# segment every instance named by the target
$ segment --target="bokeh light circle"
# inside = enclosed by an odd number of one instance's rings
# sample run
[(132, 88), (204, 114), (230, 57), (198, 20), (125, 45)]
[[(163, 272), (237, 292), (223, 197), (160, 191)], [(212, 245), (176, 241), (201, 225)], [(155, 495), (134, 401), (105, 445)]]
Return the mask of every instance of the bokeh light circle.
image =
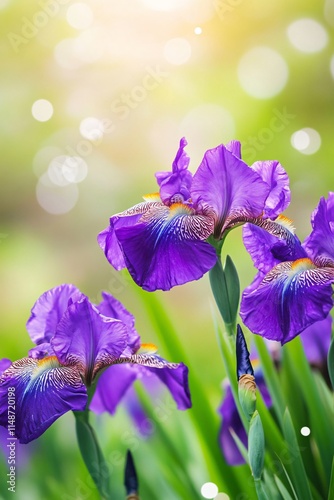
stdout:
[(300, 431), (303, 436), (309, 436), (311, 432), (310, 428), (306, 426), (302, 427)]
[(167, 62), (174, 65), (181, 65), (185, 63), (190, 59), (192, 50), (190, 43), (186, 39), (182, 38), (173, 38), (166, 43), (164, 47), (164, 56)]
[(315, 130), (311, 128), (303, 128), (293, 133), (291, 137), (291, 143), (294, 148), (300, 152), (307, 155), (313, 154), (318, 151), (321, 145), (321, 138), (319, 133)]
[(80, 2), (76, 2), (69, 6), (67, 10), (66, 17), (68, 24), (72, 27), (78, 30), (82, 30), (87, 28), (91, 26), (94, 19), (93, 12), (90, 6), (84, 3)]
[(53, 107), (50, 101), (49, 101), (45, 99), (39, 99), (34, 102), (31, 109), (32, 115), (37, 121), (43, 122), (47, 121), (52, 117), (53, 113)]
[(58, 215), (67, 213), (74, 208), (78, 200), (79, 192), (76, 184), (70, 184), (63, 186), (57, 186), (51, 181), (47, 173), (45, 173), (39, 178), (36, 188), (36, 197), (39, 204), (45, 211), (51, 214)]
[(218, 488), (216, 484), (212, 482), (206, 482), (208, 483), (204, 483), (201, 488), (201, 494), (204, 498), (209, 499), (214, 499), (218, 493)]
[(263, 46), (259, 46), (251, 49), (242, 56), (238, 66), (238, 76), (240, 84), (244, 91), (253, 97), (260, 99), (267, 99), (276, 95), (282, 91), (288, 81), (289, 72), (287, 64), (283, 57), (276, 51), (268, 47)]
[(198, 26), (196, 28), (195, 26), (194, 32), (197, 36), (198, 35), (202, 34), (202, 28)]
[(48, 175), (52, 183), (59, 186), (63, 186), (67, 185), (71, 183), (77, 183), (81, 182), (86, 178), (88, 171), (88, 167), (86, 162), (80, 157), (76, 156), (71, 156), (61, 155), (52, 159), (48, 167)]
[(295, 21), (288, 26), (287, 33), (290, 43), (298, 50), (305, 53), (315, 53), (320, 51), (328, 44), (328, 34), (324, 27), (316, 20), (308, 18), (304, 18)]
[(225, 493), (219, 492), (214, 499), (215, 500), (230, 500), (230, 497)]
[(82, 120), (79, 127), (80, 133), (83, 137), (91, 141), (98, 141), (102, 139), (104, 134), (104, 129), (103, 122), (97, 118), (93, 117), (87, 117)]

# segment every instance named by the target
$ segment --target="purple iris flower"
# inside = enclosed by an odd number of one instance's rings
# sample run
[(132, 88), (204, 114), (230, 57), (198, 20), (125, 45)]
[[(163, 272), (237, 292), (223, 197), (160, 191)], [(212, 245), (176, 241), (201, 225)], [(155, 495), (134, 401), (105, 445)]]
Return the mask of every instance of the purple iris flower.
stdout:
[[(286, 220), (281, 220), (284, 227), (281, 233), (286, 235), (279, 238), (265, 231), (266, 220), (261, 227), (248, 225), (243, 228), (245, 245), (253, 260), (258, 272), (252, 284), (244, 291), (241, 303), (241, 316), (245, 325), (253, 332), (269, 339), (279, 341), (283, 344), (291, 340), (305, 329), (314, 323), (326, 318), (333, 306), (332, 287), (334, 280), (334, 193), (330, 192), (327, 200), (321, 198), (318, 206), (311, 217), (312, 232), (302, 244), (294, 234), (293, 229)], [(267, 224), (279, 226), (280, 219), (275, 223)]]
[[(240, 465), (245, 462), (232, 436), (231, 431), (237, 435), (246, 448), (247, 446), (247, 436), (238, 412), (229, 383), (227, 383), (225, 389), (223, 401), (219, 409), (222, 420), (219, 435), (219, 442), (226, 461), (230, 465)], [(306, 357), (310, 364), (320, 369), (327, 365), (327, 355), (331, 340), (332, 322), (331, 315), (324, 320), (315, 323), (303, 331), (300, 336)], [(253, 349), (252, 356), (252, 363), (254, 368), (257, 387), (261, 393), (265, 403), (268, 408), (273, 404), (261, 370), (258, 364), (258, 360), (253, 357), (257, 355)], [(277, 361), (279, 357), (276, 351), (274, 354)]]
[(188, 170), (189, 158), (184, 149), (187, 143), (183, 137), (172, 166), (172, 171), (156, 173), (156, 177), (159, 187), (159, 193), (145, 196), (145, 201), (111, 217), (109, 226), (98, 235), (98, 242), (111, 265), (118, 270), (127, 267), (134, 281), (145, 290), (152, 291), (157, 289), (168, 290), (173, 287), (200, 278), (215, 265), (217, 260), (216, 249), (206, 241), (211, 235), (216, 240), (220, 240), (226, 232), (235, 226), (254, 218), (259, 217), (274, 219), (286, 208), (290, 200), (287, 174), (277, 160), (258, 162), (251, 167), (242, 161), (240, 155), (241, 145), (236, 141), (208, 150), (194, 175)]
[[(103, 299), (99, 305), (92, 305), (87, 297), (72, 285), (61, 285), (43, 294), (37, 301), (32, 309), (27, 325), (27, 329), (36, 346), (30, 350), (29, 356), (8, 365), (8, 360), (2, 361), (3, 371), (0, 377), (0, 425), (8, 427), (8, 391), (15, 392), (16, 410), (16, 435), (21, 443), (26, 443), (38, 437), (58, 418), (68, 411), (84, 411), (96, 386), (97, 394), (96, 398), (103, 398), (104, 390), (112, 396), (112, 403), (115, 407), (129, 384), (129, 377), (124, 376), (124, 371), (111, 371), (115, 364), (141, 365), (142, 369), (155, 375), (170, 389), (179, 409), (185, 409), (191, 406), (188, 384), (188, 368), (182, 364), (169, 363), (154, 353), (151, 344), (147, 345), (144, 353), (140, 353), (140, 338), (134, 327), (134, 318), (117, 300), (107, 293), (103, 293)], [(114, 383), (110, 385), (109, 374)], [(95, 401), (92, 406), (98, 405)]]

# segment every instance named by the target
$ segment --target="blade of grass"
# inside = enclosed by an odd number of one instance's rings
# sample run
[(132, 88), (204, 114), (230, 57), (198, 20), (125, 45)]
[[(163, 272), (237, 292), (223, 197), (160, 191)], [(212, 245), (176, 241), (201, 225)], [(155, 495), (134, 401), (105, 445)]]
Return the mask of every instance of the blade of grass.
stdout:
[(288, 409), (286, 409), (284, 414), (283, 421), (283, 429), (284, 435), (286, 440), (289, 445), (289, 453), (293, 460), (289, 469), (294, 482), (298, 498), (305, 500), (312, 500), (312, 497), (307, 477), (302, 459), (300, 453), (299, 447), (290, 414)]
[(263, 371), (264, 377), (272, 399), (274, 409), (276, 413), (278, 419), (282, 424), (282, 420), (285, 409), (285, 403), (278, 374), (272, 358), (269, 353), (266, 345), (263, 339), (259, 335), (254, 335), (253, 337), (261, 363), (261, 367)]

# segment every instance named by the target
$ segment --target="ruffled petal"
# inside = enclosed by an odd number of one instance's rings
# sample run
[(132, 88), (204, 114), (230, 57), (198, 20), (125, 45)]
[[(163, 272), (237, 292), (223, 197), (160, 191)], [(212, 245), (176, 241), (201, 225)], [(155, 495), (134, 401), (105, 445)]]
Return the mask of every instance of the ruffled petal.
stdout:
[(82, 296), (81, 292), (74, 286), (70, 284), (63, 284), (52, 289), (42, 294), (36, 302), (31, 310), (31, 315), (27, 322), (26, 327), (32, 341), (36, 344), (47, 342), (48, 343), (54, 334), (56, 330), (57, 325), (65, 312), (73, 296)]
[(270, 188), (257, 173), (225, 147), (221, 145), (214, 149), (208, 150), (194, 176), (191, 191), (193, 204), (205, 213), (213, 213), (215, 217), (215, 236), (220, 237), (222, 233), (234, 219), (242, 215), (246, 217), (257, 217), (262, 214)]
[(213, 232), (213, 218), (197, 215), (186, 205), (176, 203), (169, 208), (165, 206), (155, 207), (145, 214), (134, 227), (123, 227), (115, 231), (123, 250), (127, 267), (135, 282), (145, 290), (152, 291), (157, 289), (168, 290), (174, 286), (183, 284), (187, 282), (201, 278), (216, 262), (217, 257), (213, 247), (204, 241)]
[(326, 319), (317, 322), (308, 327), (299, 335), (302, 342), (306, 356), (309, 362), (310, 363), (318, 366), (325, 365), (327, 361), (327, 356), (331, 341), (332, 323), (332, 319), (329, 314)]
[(188, 166), (190, 160), (184, 149), (187, 144), (186, 138), (182, 138), (180, 142), (180, 146), (172, 166), (172, 172), (158, 172), (155, 174), (158, 184), (160, 187), (160, 196), (163, 203), (168, 205), (175, 202), (183, 202), (189, 200), (190, 196), (190, 189), (192, 181), (192, 174), (188, 170)]
[(0, 379), (0, 425), (6, 426), (10, 423), (8, 419), (8, 392), (14, 393), (13, 400), (15, 407), (15, 435), (21, 443), (27, 443), (39, 437), (58, 418), (68, 411), (83, 411), (87, 403), (87, 396), (86, 389), (81, 379), (79, 371), (74, 367), (61, 366), (56, 357), (48, 357), (42, 360), (38, 360), (30, 358), (24, 358), (13, 363), (2, 375)]
[[(254, 224), (246, 223), (243, 227), (243, 241), (246, 249), (252, 259), (254, 266), (264, 275), (268, 273), (273, 267), (281, 262), (287, 261), (291, 261), (307, 257), (307, 255), (298, 238), (287, 225), (284, 226), (290, 233), (286, 239), (285, 233), (279, 234), (279, 226), (276, 232), (277, 236), (271, 233), (267, 230)], [(278, 218), (277, 222), (272, 222), (272, 226), (276, 226), (283, 223), (287, 224), (288, 219), (284, 218)], [(264, 221), (264, 225), (268, 226), (269, 221)]]
[(310, 325), (325, 318), (328, 314), (333, 305), (331, 284), (334, 280), (334, 268), (318, 268), (308, 259), (300, 259), (294, 262), (286, 262), (279, 264), (269, 272), (256, 289), (252, 289), (252, 286), (245, 290), (242, 297), (240, 314), (245, 325), (253, 332), (271, 340), (279, 341), (283, 344), (289, 341)]
[(101, 369), (115, 362), (126, 349), (128, 337), (126, 325), (121, 321), (108, 318), (100, 314), (94, 306), (85, 298), (69, 307), (64, 315), (57, 328), (56, 334), (51, 341), (52, 346), (60, 362), (65, 365), (76, 365), (83, 377), (86, 385), (90, 385), (97, 372)]
[(120, 320), (128, 327), (128, 344), (133, 350), (135, 352), (139, 349), (140, 345), (140, 337), (135, 328), (135, 319), (133, 315), (124, 307), (122, 303), (115, 298), (110, 294), (106, 292), (102, 292), (103, 300), (96, 306), (100, 313), (108, 317)]
[(240, 142), (236, 140), (232, 140), (225, 146), (227, 150), (234, 154), (237, 158), (241, 159), (241, 144)]
[(325, 198), (321, 198), (318, 206), (313, 212), (311, 221), (313, 229), (309, 237), (305, 241), (303, 245), (306, 251), (315, 262), (318, 259), (327, 260), (334, 265), (334, 192), (330, 192), (327, 201)]
[(29, 357), (30, 357), (34, 359), (42, 359), (48, 356), (54, 356), (55, 354), (52, 347), (50, 343), (42, 343), (35, 347), (30, 349), (28, 352)]
[(123, 212), (111, 217), (109, 226), (104, 230), (98, 234), (97, 240), (99, 245), (104, 252), (106, 257), (109, 262), (116, 270), (120, 270), (126, 267), (126, 264), (124, 260), (123, 252), (116, 235), (115, 230), (124, 227), (130, 227), (136, 224), (143, 214), (147, 212), (152, 206), (160, 206), (163, 204), (155, 199), (140, 203)]
[(0, 378), (2, 374), (12, 363), (11, 360), (7, 358), (2, 358), (0, 361)]
[(291, 194), (289, 186), (289, 178), (286, 172), (282, 166), (278, 161), (258, 161), (251, 166), (252, 169), (258, 173), (261, 177), (270, 187), (270, 191), (265, 203), (263, 217), (274, 219), (288, 207), (291, 199)]

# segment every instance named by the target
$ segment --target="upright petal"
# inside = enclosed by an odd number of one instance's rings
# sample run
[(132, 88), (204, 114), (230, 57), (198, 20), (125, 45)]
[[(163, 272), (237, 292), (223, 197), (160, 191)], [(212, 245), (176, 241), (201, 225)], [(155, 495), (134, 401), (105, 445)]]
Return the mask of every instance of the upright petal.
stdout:
[(257, 217), (261, 215), (265, 206), (265, 202), (270, 190), (268, 184), (263, 181), (259, 175), (246, 164), (225, 147), (221, 145), (214, 149), (208, 150), (205, 154), (203, 159), (197, 171), (194, 176), (191, 191), (193, 204), (205, 213), (214, 213), (215, 217), (215, 236), (219, 238), (224, 230), (233, 219), (240, 216), (249, 217)]
[(15, 407), (15, 434), (21, 443), (27, 443), (39, 437), (58, 418), (68, 411), (83, 411), (87, 403), (87, 393), (79, 372), (75, 367), (69, 367), (61, 366), (56, 357), (48, 357), (42, 360), (38, 360), (30, 358), (24, 358), (13, 363), (2, 375), (0, 379), (0, 425), (8, 427), (8, 392), (13, 393), (13, 400)]
[(292, 339), (306, 328), (316, 322), (325, 318), (333, 306), (332, 291), (331, 285), (334, 281), (334, 268), (317, 268), (309, 259), (305, 258), (292, 262), (284, 262), (279, 264), (270, 271), (255, 290), (250, 289), (244, 291), (241, 306), (240, 314), (246, 326), (253, 332), (271, 340), (279, 341), (283, 344)]
[(135, 328), (135, 319), (133, 315), (125, 308), (121, 302), (116, 299), (110, 294), (106, 292), (102, 292), (103, 300), (96, 306), (100, 313), (108, 317), (120, 320), (128, 327), (128, 343), (132, 348), (135, 353), (140, 347), (140, 337), (137, 332)]
[(214, 266), (217, 258), (214, 248), (204, 241), (213, 232), (213, 220), (209, 217), (197, 215), (188, 206), (177, 203), (169, 208), (165, 206), (154, 207), (144, 215), (139, 223), (132, 227), (123, 227), (115, 231), (120, 242), (128, 269), (135, 282), (145, 290), (152, 291), (157, 289), (168, 290), (174, 286), (183, 284), (187, 282), (201, 278), (206, 272)]
[(82, 296), (81, 292), (74, 286), (70, 284), (63, 284), (52, 289), (42, 294), (36, 302), (31, 310), (31, 315), (27, 322), (26, 327), (31, 339), (35, 344), (48, 343), (54, 334), (57, 326), (68, 306), (73, 296)]
[(278, 161), (257, 161), (250, 167), (259, 174), (263, 180), (267, 183), (270, 188), (270, 191), (265, 203), (265, 207), (263, 216), (267, 218), (274, 219), (287, 208), (290, 202), (291, 196), (289, 185), (289, 178), (286, 172), (282, 166)]
[(69, 307), (58, 325), (56, 333), (52, 339), (51, 344), (60, 362), (65, 365), (76, 365), (83, 377), (86, 385), (90, 385), (97, 372), (101, 369), (113, 363), (126, 350), (128, 337), (126, 325), (121, 321), (108, 318), (100, 314), (96, 308), (85, 298), (73, 304)]
[(334, 266), (334, 192), (330, 192), (327, 200), (321, 198), (318, 206), (313, 212), (311, 221), (313, 229), (309, 237), (305, 241), (303, 245), (306, 251), (315, 261), (317, 258), (329, 260)]
[(192, 181), (192, 174), (188, 170), (189, 160), (190, 160), (184, 149), (187, 144), (186, 138), (182, 138), (180, 142), (180, 146), (172, 166), (172, 172), (157, 172), (155, 175), (160, 188), (160, 196), (163, 203), (168, 205), (174, 202), (183, 202), (189, 200), (190, 196), (190, 189)]

